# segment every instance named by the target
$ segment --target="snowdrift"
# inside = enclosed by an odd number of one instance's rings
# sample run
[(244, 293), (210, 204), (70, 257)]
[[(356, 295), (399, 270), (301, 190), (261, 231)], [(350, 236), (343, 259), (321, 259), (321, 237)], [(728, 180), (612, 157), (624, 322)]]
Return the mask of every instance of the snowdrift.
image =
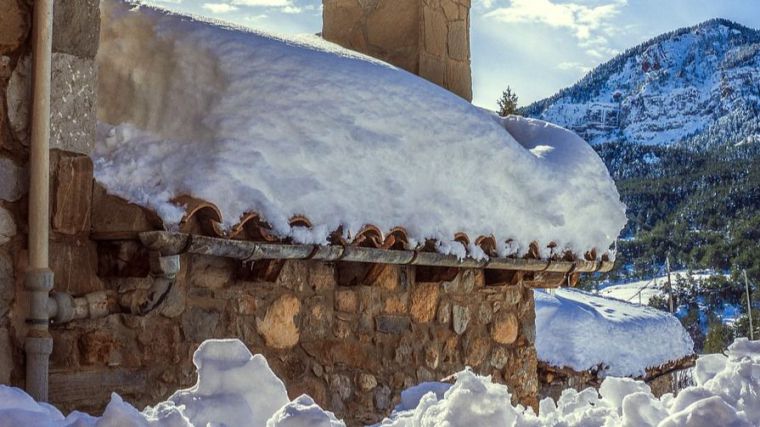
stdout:
[(677, 318), (665, 312), (656, 309), (598, 296), (574, 289), (561, 288), (551, 293), (541, 290), (534, 290), (536, 310), (536, 348), (539, 360), (558, 367), (568, 367), (578, 371), (584, 371), (603, 365), (602, 375), (639, 377), (645, 375), (646, 369), (660, 366), (671, 361), (676, 361), (693, 354), (693, 342)]
[[(760, 342), (738, 339), (729, 348), (727, 356), (717, 354), (700, 357), (694, 371), (695, 385), (682, 390), (676, 397), (668, 393), (657, 400), (645, 383), (625, 378), (607, 377), (598, 391), (591, 388), (578, 392), (571, 389), (565, 390), (557, 403), (548, 397), (540, 402), (538, 416), (530, 409), (510, 405), (510, 394), (505, 386), (492, 383), (490, 377), (482, 377), (467, 369), (457, 374), (455, 384), (425, 383), (402, 392), (402, 402), (390, 416), (381, 422), (381, 426), (414, 427), (446, 425), (455, 426), (565, 426), (569, 425), (598, 426), (718, 426), (747, 427), (760, 424)], [(31, 425), (43, 427), (88, 427), (101, 426), (140, 427), (186, 427), (214, 425), (264, 427), (337, 427), (345, 425), (331, 413), (322, 409), (308, 396), (303, 395), (289, 402), (283, 383), (273, 374), (262, 355), (252, 356), (239, 340), (208, 340), (199, 347), (193, 359), (198, 371), (198, 384), (187, 390), (180, 390), (167, 400), (140, 412), (115, 394), (101, 418), (75, 412), (66, 417), (50, 405), (36, 402), (21, 390), (0, 385), (0, 427)]]
[[(353, 235), (368, 223), (386, 232), (397, 226), (405, 227), (413, 244), (436, 239), (441, 252), (465, 255), (463, 246), (450, 244), (458, 231), (471, 237), (494, 235), (500, 256), (524, 253), (533, 240), (544, 246), (551, 242), (580, 254), (595, 247), (600, 255), (609, 248), (627, 219), (616, 188), (601, 160), (587, 144), (572, 132), (541, 121), (513, 117), (503, 120), (410, 73), (311, 36), (287, 38), (188, 17), (120, 0), (102, 1), (102, 36), (97, 60), (99, 68), (99, 135), (94, 157), (96, 178), (113, 194), (154, 209), (168, 225), (179, 223), (184, 208), (170, 203), (175, 196), (190, 195), (214, 203), (222, 211), (224, 226), (233, 226), (245, 212), (258, 212), (272, 226), (274, 233), (300, 243), (326, 243), (329, 233), (341, 227), (345, 236)], [(295, 215), (305, 215), (315, 226), (307, 232), (291, 229), (287, 220)]]

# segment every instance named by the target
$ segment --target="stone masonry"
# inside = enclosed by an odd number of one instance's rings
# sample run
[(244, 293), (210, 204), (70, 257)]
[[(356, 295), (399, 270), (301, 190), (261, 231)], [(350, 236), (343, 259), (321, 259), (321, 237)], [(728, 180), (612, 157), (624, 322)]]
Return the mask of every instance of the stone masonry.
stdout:
[[(378, 422), (399, 402), (401, 390), (420, 382), (444, 379), (468, 366), (509, 386), (516, 402), (536, 406), (538, 391), (533, 292), (522, 285), (485, 285), (483, 270), (453, 270), (447, 277), (431, 275), (414, 267), (348, 263), (328, 264), (315, 261), (259, 261), (259, 267), (223, 258), (183, 254), (178, 280), (164, 303), (145, 317), (117, 313), (101, 319), (75, 322), (52, 329), (55, 342), (51, 371), (51, 401), (65, 410), (78, 409), (101, 410), (114, 389), (138, 407), (164, 399), (177, 388), (191, 386), (196, 380), (190, 356), (199, 343), (208, 338), (237, 337), (255, 353), (264, 354), (277, 375), (284, 381), (292, 399), (305, 392), (352, 425)], [(100, 253), (120, 253), (120, 261), (100, 260), (100, 272), (105, 288), (120, 293), (149, 286), (149, 278), (117, 276), (131, 270), (121, 263), (139, 263), (139, 251), (134, 241), (102, 241)]]
[[(87, 290), (102, 287), (96, 276), (95, 244), (89, 240), (90, 199), (92, 192), (92, 164), (88, 156), (95, 139), (96, 73), (94, 59), (98, 46), (100, 16), (98, 0), (55, 1), (54, 16), (51, 91), (51, 186), (53, 190), (51, 201), (52, 228), (50, 254), (58, 289)], [(0, 0), (0, 384), (23, 385), (23, 339), (25, 332), (23, 319), (26, 307), (22, 290), (27, 258), (27, 197), (31, 102), (31, 44), (32, 2), (24, 0)]]
[(472, 88), (470, 62), (469, 19), (470, 0), (323, 0), (323, 25), (322, 36), (327, 40), (383, 60), (418, 75), (455, 93), (468, 101), (472, 100)]

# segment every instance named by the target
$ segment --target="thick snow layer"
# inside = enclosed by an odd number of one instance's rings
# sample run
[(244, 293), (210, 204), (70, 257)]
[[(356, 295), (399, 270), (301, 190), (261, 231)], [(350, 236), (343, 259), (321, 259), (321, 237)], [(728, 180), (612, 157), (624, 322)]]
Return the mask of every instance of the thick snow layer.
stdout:
[[(223, 213), (225, 227), (233, 225), (249, 210), (262, 214), (280, 236), (292, 236), (295, 241), (324, 243), (329, 233), (341, 226), (351, 237), (367, 223), (386, 231), (398, 225), (406, 228), (415, 243), (430, 238), (439, 240), (441, 252), (463, 254), (461, 244), (449, 244), (457, 231), (473, 237), (493, 234), (500, 243), (501, 256), (510, 248), (525, 251), (532, 240), (582, 252), (592, 248), (605, 252), (626, 222), (624, 207), (602, 161), (584, 141), (569, 131), (541, 121), (513, 117), (503, 120), (479, 109), (435, 85), (402, 70), (311, 36), (286, 38), (208, 22), (118, 0), (102, 1), (102, 36), (97, 60), (99, 67), (98, 118), (102, 123), (94, 156), (96, 178), (114, 194), (155, 209), (167, 224), (177, 224), (183, 212), (169, 200), (184, 193), (216, 203)], [(316, 227), (310, 232), (290, 229), (288, 219), (295, 214), (306, 215)]]
[[(463, 426), (528, 426), (532, 427), (589, 426), (712, 427), (716, 426), (745, 427), (760, 425), (760, 342), (739, 339), (729, 347), (727, 356), (717, 354), (700, 357), (694, 370), (695, 385), (682, 390), (677, 396), (667, 394), (658, 399), (653, 396), (648, 385), (643, 382), (625, 378), (607, 377), (598, 391), (592, 388), (579, 392), (572, 389), (565, 390), (557, 402), (548, 397), (540, 402), (538, 416), (531, 409), (509, 404), (511, 396), (507, 388), (468, 370), (458, 373), (455, 384), (425, 383), (402, 392), (402, 404), (378, 425), (402, 427)], [(195, 387), (178, 392), (167, 401), (140, 412), (115, 394), (101, 418), (75, 412), (66, 417), (50, 405), (36, 402), (19, 389), (0, 385), (0, 427), (31, 425), (42, 427), (147, 427), (249, 426), (254, 427), (340, 427), (346, 425), (330, 412), (322, 410), (309, 396), (303, 395), (288, 403), (283, 386), (260, 355), (252, 356), (238, 340), (209, 340), (200, 347), (194, 357), (199, 379)], [(181, 405), (177, 402), (177, 396), (185, 396)], [(282, 403), (280, 409), (271, 409)]]
[(693, 342), (677, 318), (669, 314), (653, 308), (641, 306), (572, 289), (558, 289), (550, 293), (539, 289), (534, 291), (536, 310), (536, 347), (539, 359), (552, 365), (582, 371), (602, 366), (601, 374), (616, 376), (643, 376), (647, 368), (652, 368), (693, 354)]
[(23, 425), (41, 427), (200, 427), (215, 426), (290, 427), (346, 427), (331, 412), (322, 410), (309, 396), (303, 395), (289, 402), (286, 388), (280, 379), (271, 371), (265, 358), (260, 354), (252, 355), (244, 344), (236, 339), (208, 340), (201, 344), (192, 357), (197, 370), (198, 378), (196, 385), (186, 390), (179, 390), (166, 400), (141, 412), (114, 393), (101, 418), (74, 411), (66, 419), (56, 408), (44, 403), (38, 403), (21, 390), (0, 385), (0, 427), (17, 427)]

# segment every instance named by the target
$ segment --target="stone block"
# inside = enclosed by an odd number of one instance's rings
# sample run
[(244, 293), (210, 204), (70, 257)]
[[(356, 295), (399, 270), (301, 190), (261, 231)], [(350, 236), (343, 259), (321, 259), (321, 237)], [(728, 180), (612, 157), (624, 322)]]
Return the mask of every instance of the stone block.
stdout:
[(0, 158), (0, 199), (13, 202), (18, 200), (27, 192), (27, 181), (26, 179), (27, 173), (25, 169), (17, 165), (11, 159), (5, 158)]
[(14, 265), (11, 255), (4, 250), (0, 250), (0, 325), (4, 324), (4, 320), (10, 311), (10, 308), (15, 296), (15, 288)]
[(17, 228), (11, 212), (4, 208), (0, 206), (0, 245), (7, 243), (12, 238), (17, 234)]
[(349, 340), (341, 339), (326, 339), (301, 343), (301, 345), (305, 351), (319, 363), (325, 366), (326, 369), (337, 364), (351, 368), (366, 370), (371, 372), (375, 372), (379, 371), (381, 362), (377, 356), (376, 349), (370, 345)]
[(446, 68), (445, 87), (454, 93), (469, 101), (472, 99), (472, 86), (470, 65), (469, 61), (464, 61), (446, 60)]
[(26, 2), (18, 0), (0, 0), (0, 31), (0, 54), (7, 54), (16, 50), (25, 40), (31, 26), (31, 8)]
[(469, 307), (456, 304), (452, 308), (453, 318), (453, 327), (456, 334), (460, 335), (466, 331), (469, 324), (471, 315)]
[(268, 307), (264, 317), (256, 319), (257, 330), (263, 336), (267, 346), (277, 349), (287, 349), (291, 348), (297, 344), (300, 338), (300, 334), (299, 329), (295, 322), (295, 317), (299, 315), (301, 307), (300, 301), (294, 295), (286, 294), (281, 296)]
[(441, 0), (440, 3), (444, 13), (448, 21), (453, 21), (459, 18), (459, 5), (453, 0)]
[(220, 289), (229, 285), (233, 279), (233, 272), (235, 268), (234, 261), (222, 257), (202, 256), (196, 256), (190, 261), (189, 276), (191, 286), (195, 287), (213, 289)]
[(357, 384), (362, 391), (370, 391), (377, 387), (377, 380), (375, 376), (371, 374), (365, 373), (360, 373), (357, 380)]
[(366, 19), (367, 39), (371, 46), (378, 47), (387, 52), (391, 52), (408, 47), (416, 48), (419, 38), (419, 7), (417, 1), (380, 0)]
[(354, 50), (365, 52), (367, 48), (364, 35), (364, 28), (362, 25), (364, 13), (363, 9), (357, 0), (325, 0), (323, 3), (323, 20), (322, 35), (325, 39)]
[(388, 295), (384, 300), (383, 312), (387, 314), (403, 314), (407, 312), (408, 308), (408, 296), (407, 292), (402, 294)]
[(410, 319), (408, 316), (388, 315), (379, 315), (375, 317), (377, 331), (383, 333), (394, 334), (399, 335), (409, 330), (411, 325)]
[(96, 330), (81, 336), (78, 344), (82, 354), (82, 363), (88, 365), (107, 365), (112, 358), (112, 353), (117, 351), (117, 343), (115, 339), (109, 331), (101, 330)]
[(518, 320), (514, 313), (509, 313), (501, 312), (497, 317), (491, 328), (491, 336), (496, 343), (505, 344), (510, 344), (514, 343), (518, 336), (519, 324)]
[(431, 55), (423, 52), (420, 56), (419, 73), (420, 76), (432, 82), (441, 86), (444, 84), (445, 74), (445, 64), (443, 59)]
[(388, 386), (383, 384), (376, 388), (373, 394), (373, 399), (375, 407), (379, 410), (385, 410), (390, 408), (391, 402), (391, 391)]
[(199, 307), (190, 307), (183, 315), (181, 320), (183, 332), (186, 340), (195, 343), (203, 342), (206, 339), (215, 337), (215, 331), (220, 319), (220, 313), (215, 311), (203, 309)]
[(104, 289), (102, 283), (97, 276), (98, 262), (97, 246), (95, 242), (83, 239), (79, 239), (72, 241), (50, 241), (50, 267), (54, 273), (56, 290), (70, 293), (74, 295), (79, 295)]
[(99, 0), (68, 0), (56, 2), (54, 9), (52, 52), (69, 54), (84, 58), (94, 58), (98, 50), (100, 27), (100, 17)]
[(76, 56), (63, 53), (54, 53), (52, 61), (51, 92), (51, 105), (50, 144), (51, 148), (57, 148), (68, 151), (77, 152), (89, 155), (93, 148), (96, 135), (96, 93), (97, 77), (94, 59), (84, 59)]
[(447, 47), (448, 56), (459, 61), (467, 61), (470, 59), (469, 40), (469, 34), (466, 20), (458, 20), (449, 23)]
[(437, 312), (437, 319), (439, 323), (447, 325), (450, 321), (451, 317), (451, 306), (449, 302), (444, 302), (439, 305)]
[(509, 361), (509, 353), (504, 347), (500, 347), (500, 346), (495, 348), (491, 355), (490, 360), (490, 364), (493, 368), (501, 370)]
[(490, 340), (484, 337), (468, 337), (465, 355), (465, 365), (473, 367), (477, 367), (481, 365), (485, 362), (491, 347), (491, 343)]
[(107, 194), (106, 191), (100, 184), (95, 183), (93, 189), (92, 215), (91, 219), (92, 229), (95, 234), (112, 235), (116, 236), (121, 235), (135, 235), (139, 232), (153, 230), (158, 228), (156, 221), (161, 221), (142, 207), (128, 202), (121, 198)]
[(438, 305), (439, 291), (439, 283), (418, 283), (412, 291), (411, 298), (411, 316), (416, 322), (425, 323), (432, 321), (436, 314), (436, 310)]
[(336, 284), (335, 271), (332, 265), (316, 261), (308, 262), (309, 272), (309, 282), (313, 290), (317, 292), (329, 291), (335, 288)]
[(425, 52), (438, 57), (442, 57), (446, 54), (447, 24), (445, 15), (439, 10), (432, 7), (427, 6), (423, 8), (424, 48)]
[(6, 385), (10, 385), (10, 378), (13, 367), (12, 346), (9, 332), (7, 328), (0, 328), (0, 384)]
[(91, 159), (87, 156), (81, 156), (59, 153), (60, 157), (54, 174), (55, 180), (52, 225), (54, 231), (65, 234), (72, 235), (80, 233), (89, 233), (91, 225), (91, 208), (93, 185), (93, 165)]
[(304, 309), (304, 318), (302, 334), (302, 339), (321, 339), (327, 337), (332, 330), (333, 324), (333, 311), (323, 297), (313, 297), (307, 303), (308, 309)]
[(359, 299), (356, 292), (347, 288), (342, 290), (337, 290), (335, 293), (335, 309), (338, 311), (350, 313), (356, 313), (359, 308)]
[(11, 130), (17, 140), (24, 144), (28, 144), (30, 136), (28, 127), (31, 104), (31, 55), (25, 55), (18, 60), (11, 74), (6, 91), (6, 104), (8, 120)]

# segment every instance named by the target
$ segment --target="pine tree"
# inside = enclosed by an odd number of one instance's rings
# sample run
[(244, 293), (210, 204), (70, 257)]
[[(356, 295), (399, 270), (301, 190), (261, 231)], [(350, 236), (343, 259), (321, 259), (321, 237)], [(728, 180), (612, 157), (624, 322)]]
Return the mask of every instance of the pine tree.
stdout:
[(729, 344), (733, 340), (733, 336), (731, 328), (721, 322), (720, 319), (712, 319), (709, 325), (704, 345), (704, 353), (723, 353)]
[(517, 110), (518, 96), (513, 92), (509, 86), (508, 86), (506, 90), (502, 92), (501, 98), (496, 101), (499, 107), (499, 116), (504, 117), (508, 115), (516, 114)]

